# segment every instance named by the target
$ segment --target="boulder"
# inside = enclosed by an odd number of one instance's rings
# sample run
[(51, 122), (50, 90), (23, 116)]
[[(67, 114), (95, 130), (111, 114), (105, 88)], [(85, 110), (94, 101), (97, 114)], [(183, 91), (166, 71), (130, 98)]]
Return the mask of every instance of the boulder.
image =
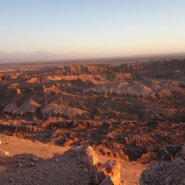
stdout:
[(161, 184), (168, 185), (184, 185), (185, 179), (185, 161), (180, 157), (178, 158), (177, 158), (173, 161), (163, 161), (157, 162), (153, 164), (143, 171), (140, 178), (140, 185), (157, 185)]
[(92, 146), (85, 146), (81, 147), (77, 147), (73, 149), (71, 155), (75, 157), (77, 157), (78, 161), (86, 168), (91, 170), (93, 179), (93, 184), (106, 185), (120, 185), (121, 181), (121, 166), (120, 162), (117, 161), (112, 159), (108, 161), (103, 165), (100, 161), (99, 157), (94, 150)]
[(92, 146), (86, 146), (82, 147), (78, 148), (78, 147), (73, 149), (73, 150), (75, 153), (75, 154), (79, 160), (79, 162), (80, 162), (86, 166), (88, 168), (94, 166), (98, 164), (100, 160), (98, 156), (94, 150)]

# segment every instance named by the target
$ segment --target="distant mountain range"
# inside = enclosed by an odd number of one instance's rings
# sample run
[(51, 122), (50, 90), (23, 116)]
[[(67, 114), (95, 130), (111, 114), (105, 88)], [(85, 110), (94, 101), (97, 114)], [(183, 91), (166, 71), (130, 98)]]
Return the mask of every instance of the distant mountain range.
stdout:
[(76, 59), (78, 60), (89, 59), (94, 61), (96, 59), (100, 60), (102, 63), (102, 60), (116, 60), (131, 62), (132, 61), (144, 61), (156, 59), (176, 58), (185, 58), (185, 53), (181, 53), (155, 54), (139, 55), (127, 56), (113, 56), (115, 57), (107, 56), (103, 57), (94, 55), (95, 56), (89, 56), (86, 54), (83, 55), (78, 53), (68, 53), (64, 54), (54, 53), (46, 51), (39, 50), (29, 53), (21, 52), (7, 53), (9, 52), (0, 51), (0, 63), (16, 63), (23, 62), (50, 61), (54, 61), (67, 60), (72, 59), (72, 60)]
[(45, 51), (35, 51), (30, 53), (18, 52), (13, 53), (9, 53), (2, 51), (0, 51), (0, 63), (15, 62), (23, 62), (38, 61), (55, 60), (64, 59), (69, 58), (69, 55), (65, 55), (54, 53), (49, 52)]

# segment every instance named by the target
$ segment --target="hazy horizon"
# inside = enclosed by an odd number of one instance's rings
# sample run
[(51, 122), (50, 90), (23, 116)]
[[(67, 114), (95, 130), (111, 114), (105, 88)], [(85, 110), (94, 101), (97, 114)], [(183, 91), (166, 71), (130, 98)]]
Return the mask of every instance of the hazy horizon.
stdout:
[(26, 63), (39, 62), (43, 63), (52, 62), (67, 62), (71, 63), (73, 61), (74, 63), (86, 61), (87, 62), (93, 63), (94, 60), (95, 64), (98, 60), (99, 64), (101, 62), (106, 63), (106, 60), (109, 64), (111, 59), (114, 63), (118, 60), (123, 62), (121, 63), (127, 62), (125, 63), (134, 62), (139, 62), (143, 61), (143, 62), (147, 61), (163, 59), (170, 59), (168, 58), (175, 59), (180, 59), (185, 58), (185, 52), (183, 53), (161, 53), (151, 54), (131, 55), (125, 55), (105, 56), (93, 56), (69, 55), (65, 55), (47, 52), (48, 51), (37, 51), (29, 53), (20, 52), (14, 53), (8, 53), (0, 51), (0, 64), (7, 63)]
[(184, 9), (185, 5), (185, 1), (181, 0), (172, 1), (146, 0), (141, 1), (133, 0), (129, 1), (115, 0), (89, 1), (81, 0), (77, 1), (73, 0), (66, 1), (62, 0), (47, 0), (43, 2), (39, 2), (36, 0), (31, 0), (26, 2), (21, 0), (10, 0), (0, 1), (0, 22), (2, 26), (0, 37), (0, 62), (13, 61), (24, 61), (70, 59), (79, 58), (119, 57), (166, 54), (185, 53), (185, 13)]

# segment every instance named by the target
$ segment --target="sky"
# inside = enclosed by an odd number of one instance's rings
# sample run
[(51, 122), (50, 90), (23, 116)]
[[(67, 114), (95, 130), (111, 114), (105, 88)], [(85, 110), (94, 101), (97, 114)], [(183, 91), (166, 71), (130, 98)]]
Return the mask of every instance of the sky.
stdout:
[(52, 57), (91, 57), (124, 56), (165, 53), (178, 53), (185, 52), (185, 0), (26, 0), (0, 0), (0, 54), (9, 55), (13, 53), (18, 55), (29, 54), (29, 56), (34, 56), (38, 54)]

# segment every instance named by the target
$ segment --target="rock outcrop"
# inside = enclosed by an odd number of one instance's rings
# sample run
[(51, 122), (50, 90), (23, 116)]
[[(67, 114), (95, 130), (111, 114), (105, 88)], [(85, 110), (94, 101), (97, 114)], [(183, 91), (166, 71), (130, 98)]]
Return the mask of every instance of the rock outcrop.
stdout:
[(109, 160), (104, 164), (101, 163), (99, 158), (92, 146), (86, 146), (82, 147), (78, 147), (73, 149), (71, 155), (77, 157), (79, 161), (83, 166), (84, 164), (84, 168), (89, 170), (92, 174), (92, 178), (93, 184), (98, 185), (120, 185), (121, 181), (121, 167), (120, 163), (116, 160), (110, 159), (112, 160)]
[(100, 161), (99, 157), (94, 150), (92, 146), (85, 146), (81, 147), (76, 147), (71, 150), (73, 151), (72, 155), (78, 158), (79, 162), (83, 164), (84, 166), (85, 167), (90, 168), (97, 165)]
[(184, 145), (179, 153), (179, 157), (176, 158), (172, 161), (163, 161), (157, 162), (153, 164), (145, 170), (143, 172), (140, 178), (140, 184), (143, 185), (184, 185), (185, 183), (185, 168), (184, 149)]

